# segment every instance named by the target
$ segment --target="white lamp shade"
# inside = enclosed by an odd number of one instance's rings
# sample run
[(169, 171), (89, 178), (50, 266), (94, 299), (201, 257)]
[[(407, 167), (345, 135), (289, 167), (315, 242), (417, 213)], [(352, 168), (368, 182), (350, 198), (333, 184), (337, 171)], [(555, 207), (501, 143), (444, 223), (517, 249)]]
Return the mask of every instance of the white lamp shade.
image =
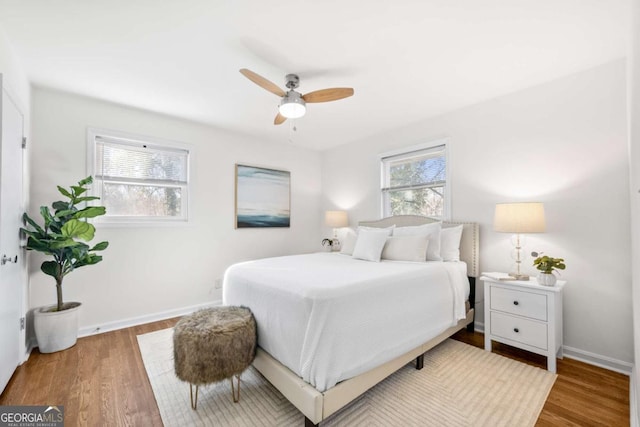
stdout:
[(326, 211), (325, 216), (325, 224), (329, 227), (335, 228), (348, 227), (348, 215), (346, 211)]
[(519, 203), (506, 203), (496, 204), (494, 220), (494, 231), (519, 234), (520, 233), (540, 233), (545, 231), (545, 219), (543, 203), (537, 202), (523, 202)]

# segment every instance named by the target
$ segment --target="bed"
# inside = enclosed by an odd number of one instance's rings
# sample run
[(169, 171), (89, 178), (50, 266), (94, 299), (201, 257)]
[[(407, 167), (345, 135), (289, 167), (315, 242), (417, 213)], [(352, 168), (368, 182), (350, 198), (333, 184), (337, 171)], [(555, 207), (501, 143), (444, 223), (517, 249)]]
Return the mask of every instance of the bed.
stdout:
[[(459, 262), (410, 262), (398, 261), (366, 262), (340, 253), (321, 253), (272, 258), (237, 264), (229, 268), (225, 274), (223, 298), (225, 304), (248, 306), (253, 312), (258, 324), (258, 350), (253, 366), (305, 415), (305, 425), (316, 425), (404, 365), (415, 359), (417, 368), (421, 370), (424, 353), (464, 327), (473, 328), (475, 285), (478, 267), (478, 224), (444, 222), (443, 227), (461, 226)], [(361, 222), (359, 226), (371, 229), (370, 234), (382, 234), (381, 230), (397, 228), (407, 230), (417, 226), (428, 227), (435, 220), (417, 216), (396, 216), (374, 221)]]

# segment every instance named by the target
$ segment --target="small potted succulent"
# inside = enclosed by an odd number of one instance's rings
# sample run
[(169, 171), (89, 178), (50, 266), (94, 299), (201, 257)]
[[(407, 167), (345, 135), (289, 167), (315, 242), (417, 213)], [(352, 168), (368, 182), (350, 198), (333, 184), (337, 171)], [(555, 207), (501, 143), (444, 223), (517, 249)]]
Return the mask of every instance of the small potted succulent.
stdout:
[(537, 252), (532, 252), (531, 254), (534, 258), (533, 264), (540, 272), (537, 278), (539, 284), (546, 286), (554, 286), (557, 280), (556, 276), (553, 273), (559, 270), (565, 270), (566, 267), (564, 259), (550, 257)]
[(326, 246), (328, 252), (330, 252), (338, 248), (340, 243), (338, 239), (334, 237), (333, 239), (327, 238), (323, 239), (321, 243), (324, 248)]

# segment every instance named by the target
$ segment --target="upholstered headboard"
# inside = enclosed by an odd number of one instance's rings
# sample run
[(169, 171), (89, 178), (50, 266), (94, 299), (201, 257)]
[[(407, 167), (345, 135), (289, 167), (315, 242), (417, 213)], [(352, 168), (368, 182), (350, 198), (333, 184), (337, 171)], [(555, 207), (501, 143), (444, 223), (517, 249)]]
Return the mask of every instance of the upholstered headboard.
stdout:
[[(463, 230), (460, 248), (460, 259), (467, 263), (468, 272), (468, 276), (475, 278), (479, 276), (479, 224), (470, 222), (457, 222), (443, 221), (443, 227), (459, 225), (463, 225)], [(386, 227), (394, 225), (397, 227), (414, 226), (440, 221), (435, 219), (427, 217), (414, 215), (400, 215), (396, 216), (388, 217), (379, 220), (369, 221), (361, 221), (358, 225), (373, 227)]]

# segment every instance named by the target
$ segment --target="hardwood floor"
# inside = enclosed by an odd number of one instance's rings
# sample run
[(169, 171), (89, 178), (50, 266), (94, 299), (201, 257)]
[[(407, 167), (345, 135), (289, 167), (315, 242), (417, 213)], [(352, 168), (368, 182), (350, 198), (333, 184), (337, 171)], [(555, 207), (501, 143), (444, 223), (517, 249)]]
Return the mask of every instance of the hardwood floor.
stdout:
[(64, 405), (65, 426), (163, 426), (155, 400), (140, 354), (136, 336), (142, 334), (174, 326), (178, 319), (171, 319), (79, 339), (74, 347), (58, 353), (42, 354), (34, 349), (28, 361), (18, 368), (0, 398), (0, 405)]
[[(158, 409), (141, 358), (136, 335), (172, 327), (178, 319), (171, 319), (80, 339), (75, 347), (62, 352), (42, 355), (35, 349), (28, 361), (17, 369), (7, 387), (0, 397), (0, 405), (64, 405), (65, 415), (65, 425), (162, 426)], [(570, 359), (558, 361), (558, 376), (536, 426), (629, 426), (629, 377)], [(546, 361), (544, 357), (495, 343), (494, 352), (546, 369)], [(464, 330), (453, 336), (458, 340), (482, 348), (484, 336), (479, 333), (469, 333)]]
[[(629, 401), (629, 377), (624, 375), (571, 359), (565, 358), (558, 361), (557, 371), (558, 376), (543, 409), (536, 426), (628, 426), (630, 422)], [(546, 369), (546, 357), (493, 342), (493, 352), (536, 366)], [(453, 338), (484, 349), (484, 335), (480, 333), (469, 333), (463, 330), (456, 334)]]

